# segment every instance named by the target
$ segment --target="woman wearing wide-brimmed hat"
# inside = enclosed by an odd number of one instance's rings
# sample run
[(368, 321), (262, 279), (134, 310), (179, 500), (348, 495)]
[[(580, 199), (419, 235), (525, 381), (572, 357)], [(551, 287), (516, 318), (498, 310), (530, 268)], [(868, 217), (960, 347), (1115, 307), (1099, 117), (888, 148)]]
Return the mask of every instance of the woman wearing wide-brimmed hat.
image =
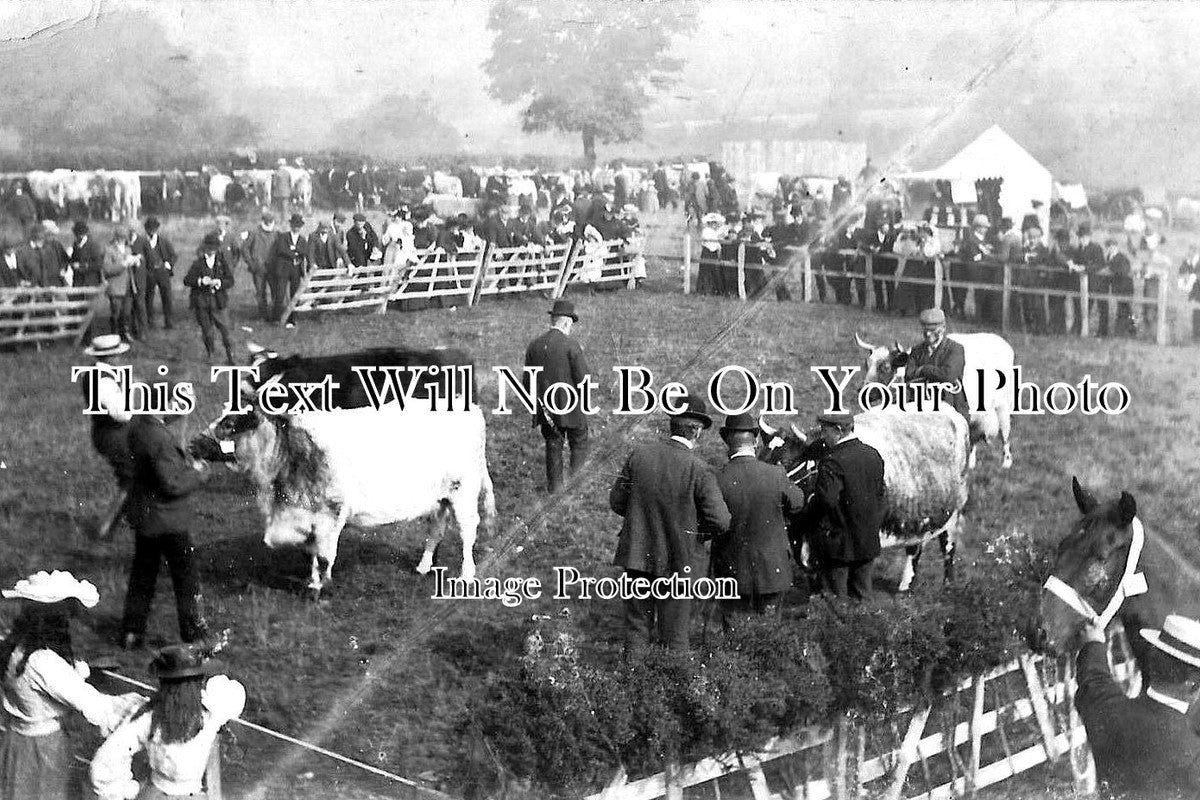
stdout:
[(9, 635), (0, 646), (2, 708), (0, 718), (4, 732), (0, 736), (0, 798), (7, 800), (53, 800), (67, 797), (72, 758), (69, 741), (62, 728), (62, 720), (74, 710), (107, 735), (137, 706), (137, 695), (104, 695), (86, 682), (89, 672), (86, 663), (75, 661), (69, 626), (70, 618), (98, 604), (98, 592), (90, 582), (78, 580), (67, 571), (39, 572), (19, 581), (14, 588), (1, 591), (4, 598), (21, 600), (22, 607)]
[[(204, 798), (203, 779), (212, 749), (222, 726), (239, 716), (244, 708), (246, 695), (243, 685), (223, 674), (224, 666), (206, 651), (189, 645), (175, 645), (159, 651), (150, 666), (161, 686), (155, 696), (112, 733), (96, 753), (91, 762), (91, 780), (97, 796), (103, 800), (164, 800), (177, 797)], [(151, 770), (148, 780), (142, 785), (134, 779), (131, 768), (133, 755), (145, 750)]]

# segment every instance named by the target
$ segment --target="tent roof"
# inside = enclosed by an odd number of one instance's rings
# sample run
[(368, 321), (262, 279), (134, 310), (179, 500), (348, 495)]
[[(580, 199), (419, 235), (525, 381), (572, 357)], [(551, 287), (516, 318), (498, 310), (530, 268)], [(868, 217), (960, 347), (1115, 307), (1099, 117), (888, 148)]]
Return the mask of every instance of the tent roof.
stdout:
[(946, 162), (937, 168), (906, 173), (898, 177), (925, 180), (973, 181), (986, 178), (1012, 176), (1019, 174), (1034, 180), (1050, 182), (1051, 173), (1018, 143), (997, 125), (993, 125)]

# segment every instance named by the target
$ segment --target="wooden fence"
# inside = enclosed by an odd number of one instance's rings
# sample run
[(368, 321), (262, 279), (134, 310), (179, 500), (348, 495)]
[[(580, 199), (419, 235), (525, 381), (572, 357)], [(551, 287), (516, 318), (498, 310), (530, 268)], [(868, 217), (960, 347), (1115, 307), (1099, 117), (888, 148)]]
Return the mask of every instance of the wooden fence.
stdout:
[[(805, 302), (823, 301), (827, 296), (841, 303), (853, 302), (871, 310), (898, 310), (898, 306), (908, 303), (912, 312), (928, 306), (943, 307), (949, 297), (961, 293), (960, 304), (969, 295), (977, 319), (995, 322), (1006, 333), (1021, 319), (1019, 308), (1044, 320), (1054, 320), (1053, 301), (1061, 302), (1060, 323), (1068, 312), (1073, 317), (1078, 303), (1078, 335), (1090, 336), (1092, 308), (1110, 316), (1101, 323), (1101, 330), (1117, 331), (1115, 318), (1120, 308), (1145, 311), (1152, 321), (1156, 343), (1170, 344), (1170, 315), (1173, 310), (1200, 312), (1200, 302), (1170, 297), (1170, 276), (1158, 277), (1156, 286), (1140, 277), (1132, 278), (1132, 292), (1094, 291), (1093, 278), (1085, 272), (1067, 273), (1060, 269), (993, 262), (964, 263), (944, 256), (929, 258), (849, 250), (811, 252), (801, 247), (782, 248), (787, 255), (775, 265), (747, 264), (748, 245), (738, 247), (736, 259), (707, 256), (702, 252), (698, 262), (736, 273), (737, 296), (743, 300), (755, 294), (746, 286), (768, 280), (776, 273), (800, 279)], [(691, 234), (685, 236), (683, 258), (684, 294), (692, 292), (691, 269), (694, 260)], [(995, 306), (988, 312), (981, 311), (985, 302)]]
[(104, 300), (102, 287), (49, 287), (45, 288), (0, 288), (0, 347), (60, 340), (69, 340), (78, 344), (87, 331), (96, 309)]
[(425, 254), (418, 263), (403, 269), (378, 265), (349, 269), (315, 269), (309, 272), (281, 318), (285, 318), (294, 312), (334, 311), (367, 308), (383, 314), (391, 301), (459, 297), (467, 305), (475, 305), (483, 296), (542, 291), (557, 299), (573, 284), (634, 283), (634, 266), (639, 254), (629, 251), (621, 240), (592, 243), (570, 243), (539, 247), (487, 248), (479, 251), (450, 254), (441, 251)]
[[(727, 753), (687, 765), (667, 764), (663, 772), (631, 782), (622, 768), (603, 789), (585, 800), (682, 800), (686, 792), (696, 797), (721, 797), (723, 791), (760, 800), (849, 800), (866, 796), (902, 800), (939, 800), (963, 795), (1007, 779), (1046, 762), (1068, 757), (1077, 790), (1095, 791), (1095, 773), (1084, 729), (1073, 707), (1075, 687), (1073, 663), (1024, 654), (1013, 661), (965, 681), (934, 703), (911, 709), (880, 725), (862, 725), (843, 717), (826, 726), (807, 728), (790, 737), (773, 739), (758, 753)], [(1140, 678), (1119, 625), (1108, 642), (1115, 675), (1131, 697), (1140, 692)], [(917, 778), (909, 776), (918, 762)], [(932, 731), (931, 718), (941, 727)]]

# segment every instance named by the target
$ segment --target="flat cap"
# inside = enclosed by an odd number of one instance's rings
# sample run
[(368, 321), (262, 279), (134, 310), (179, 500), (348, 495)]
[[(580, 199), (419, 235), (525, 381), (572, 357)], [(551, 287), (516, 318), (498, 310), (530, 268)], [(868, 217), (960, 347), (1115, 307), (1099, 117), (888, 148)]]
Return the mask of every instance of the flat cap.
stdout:
[(852, 414), (844, 413), (823, 413), (818, 415), (817, 419), (820, 424), (834, 427), (843, 430), (848, 430), (854, 428), (854, 418)]
[(938, 325), (945, 324), (946, 320), (945, 314), (942, 309), (934, 308), (922, 310), (918, 317), (919, 323), (923, 325)]

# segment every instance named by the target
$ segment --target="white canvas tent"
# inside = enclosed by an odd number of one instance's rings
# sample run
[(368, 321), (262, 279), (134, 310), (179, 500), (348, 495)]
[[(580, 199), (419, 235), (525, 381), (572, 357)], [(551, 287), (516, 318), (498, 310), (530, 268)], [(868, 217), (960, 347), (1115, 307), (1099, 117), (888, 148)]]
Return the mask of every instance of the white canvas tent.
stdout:
[(1015, 225), (1020, 225), (1021, 219), (1032, 209), (1032, 200), (1039, 200), (1043, 204), (1039, 211), (1043, 231), (1049, 231), (1049, 207), (1052, 197), (1054, 183), (1050, 172), (998, 126), (993, 125), (944, 164), (935, 169), (903, 174), (897, 177), (920, 180), (945, 180), (951, 183), (955, 202), (959, 201), (962, 192), (970, 187), (968, 197), (974, 199), (974, 181), (990, 178), (1002, 178), (1000, 202), (1004, 216), (1012, 218)]

